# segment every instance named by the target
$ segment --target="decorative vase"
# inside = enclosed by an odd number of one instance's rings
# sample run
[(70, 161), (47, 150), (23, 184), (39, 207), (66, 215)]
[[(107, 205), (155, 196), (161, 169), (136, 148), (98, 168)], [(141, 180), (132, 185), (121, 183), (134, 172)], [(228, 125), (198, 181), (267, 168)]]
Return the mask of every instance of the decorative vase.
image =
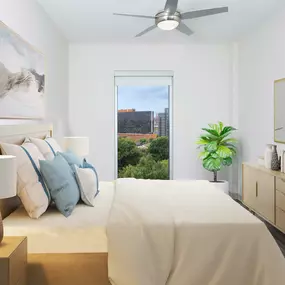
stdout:
[(265, 168), (270, 169), (271, 169), (272, 154), (273, 152), (273, 145), (271, 144), (267, 144), (265, 151), (264, 158), (264, 164)]
[(275, 145), (273, 145), (272, 157), (271, 164), (271, 169), (275, 171), (278, 171), (280, 168), (279, 159), (277, 151), (277, 146)]

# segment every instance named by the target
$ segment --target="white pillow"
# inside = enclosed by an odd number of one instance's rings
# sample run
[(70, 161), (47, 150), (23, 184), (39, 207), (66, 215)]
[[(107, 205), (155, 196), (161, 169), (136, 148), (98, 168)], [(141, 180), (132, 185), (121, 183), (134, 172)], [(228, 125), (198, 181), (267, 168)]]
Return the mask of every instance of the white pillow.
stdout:
[(12, 155), (16, 156), (17, 166), (17, 193), (21, 200), (27, 212), (31, 218), (39, 218), (46, 210), (50, 202), (50, 195), (49, 191), (44, 182), (41, 174), (39, 168), (39, 160), (44, 160), (43, 156), (35, 145), (29, 142), (25, 142), (20, 146), (11, 144), (3, 143), (0, 144), (3, 154)]
[(44, 139), (32, 138), (28, 138), (29, 141), (36, 145), (47, 161), (48, 160), (53, 160), (57, 152), (62, 152), (62, 149), (54, 138), (49, 137)]
[(97, 177), (92, 169), (88, 168), (79, 168), (78, 166), (74, 165), (76, 178), (80, 191), (81, 198), (84, 203), (89, 206), (94, 206), (93, 202), (99, 191), (98, 192), (97, 185)]

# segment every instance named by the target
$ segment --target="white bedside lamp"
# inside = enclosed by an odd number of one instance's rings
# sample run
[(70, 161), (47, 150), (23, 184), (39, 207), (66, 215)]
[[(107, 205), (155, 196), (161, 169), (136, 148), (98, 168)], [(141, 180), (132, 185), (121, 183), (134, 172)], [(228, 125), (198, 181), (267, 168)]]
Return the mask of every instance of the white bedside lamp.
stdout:
[(89, 153), (89, 138), (87, 137), (64, 137), (64, 142), (65, 150), (70, 151), (71, 151), (79, 157), (84, 157), (88, 155)]
[[(4, 199), (9, 198), (16, 196), (17, 192), (17, 172), (16, 157), (14, 156), (4, 155), (0, 155), (0, 199)], [(3, 238), (3, 224), (1, 214), (0, 212), (0, 243), (2, 242)]]

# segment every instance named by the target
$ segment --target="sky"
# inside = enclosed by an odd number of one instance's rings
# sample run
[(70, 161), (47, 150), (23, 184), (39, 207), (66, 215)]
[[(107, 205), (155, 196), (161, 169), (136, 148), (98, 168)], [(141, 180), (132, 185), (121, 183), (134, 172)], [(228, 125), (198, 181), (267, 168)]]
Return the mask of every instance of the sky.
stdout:
[(159, 113), (164, 112), (164, 108), (168, 108), (168, 86), (118, 86), (118, 109), (136, 109), (136, 111), (154, 111), (155, 113)]

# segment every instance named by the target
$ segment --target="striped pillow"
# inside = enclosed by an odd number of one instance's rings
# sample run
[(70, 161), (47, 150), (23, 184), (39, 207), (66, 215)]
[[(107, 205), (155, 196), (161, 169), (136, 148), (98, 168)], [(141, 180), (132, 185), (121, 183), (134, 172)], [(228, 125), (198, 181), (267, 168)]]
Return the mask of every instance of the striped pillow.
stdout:
[(44, 160), (43, 156), (35, 145), (29, 142), (24, 142), (21, 146), (10, 144), (4, 143), (0, 143), (0, 146), (3, 154), (12, 155), (16, 156), (17, 162), (17, 193), (23, 204), (27, 212), (31, 218), (39, 218), (46, 210), (51, 200), (51, 197), (49, 191), (44, 182), (41, 174), (39, 170), (39, 160)]
[(55, 139), (50, 137), (48, 137), (44, 139), (32, 138), (28, 138), (29, 141), (36, 145), (47, 161), (48, 160), (53, 160), (57, 152), (62, 152), (62, 150), (61, 148)]
[(87, 162), (86, 157), (85, 159), (84, 157), (82, 166), (79, 167), (87, 169), (92, 169), (92, 170), (94, 173), (96, 178), (96, 182), (97, 192), (95, 196), (98, 194), (99, 190), (99, 181), (98, 174), (94, 166), (91, 164)]
[(81, 199), (86, 205), (94, 207), (94, 200), (95, 198), (99, 193), (97, 181), (97, 177), (93, 169), (89, 168), (79, 168), (79, 167), (75, 165), (74, 167), (75, 169), (76, 179), (79, 187)]

